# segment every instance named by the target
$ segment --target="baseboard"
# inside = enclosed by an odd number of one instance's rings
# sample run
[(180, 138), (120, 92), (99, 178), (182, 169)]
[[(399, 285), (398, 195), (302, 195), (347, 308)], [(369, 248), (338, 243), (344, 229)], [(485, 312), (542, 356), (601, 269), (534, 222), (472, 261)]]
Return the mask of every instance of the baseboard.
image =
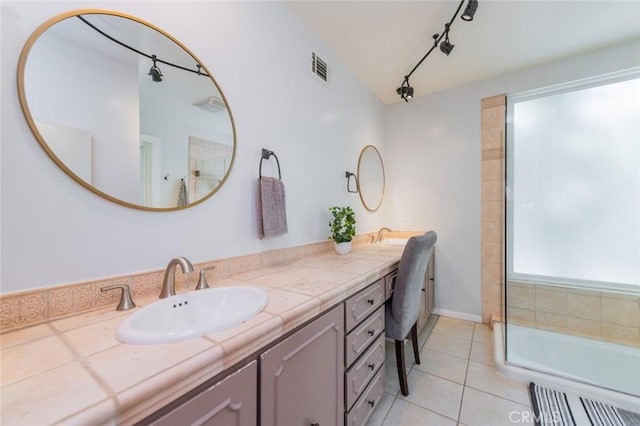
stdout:
[(482, 317), (479, 315), (474, 315), (466, 313), (459, 312), (447, 310), (446, 309), (434, 308), (432, 312), (434, 314), (463, 320), (475, 322), (482, 323)]

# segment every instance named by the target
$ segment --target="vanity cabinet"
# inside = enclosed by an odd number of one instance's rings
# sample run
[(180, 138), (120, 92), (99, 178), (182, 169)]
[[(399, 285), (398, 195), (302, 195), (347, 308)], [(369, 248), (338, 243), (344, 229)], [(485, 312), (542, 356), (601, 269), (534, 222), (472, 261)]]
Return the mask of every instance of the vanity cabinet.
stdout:
[(435, 265), (435, 248), (432, 252), (427, 268), (424, 281), (422, 288), (418, 316), (417, 328), (419, 333), (427, 323), (428, 319), (434, 308), (434, 291), (435, 277), (434, 279)]
[(260, 355), (260, 364), (261, 426), (307, 426), (315, 425), (328, 426), (343, 424), (344, 403), (344, 304), (341, 304), (312, 322)]
[(385, 276), (384, 281), (385, 279), (385, 300), (388, 300), (392, 295), (394, 290), (396, 277), (397, 279), (398, 270), (396, 269), (395, 271)]
[(140, 423), (162, 426), (184, 425), (237, 426), (341, 426), (346, 424), (353, 426), (364, 425), (384, 394), (385, 337), (384, 333), (385, 313), (384, 303), (387, 297), (387, 285), (393, 273), (376, 281), (338, 305), (246, 360), (248, 364), (211, 385), (204, 384), (155, 413)]
[(257, 361), (253, 361), (246, 366), (227, 376), (223, 379), (167, 413), (158, 419), (149, 423), (154, 426), (199, 425), (217, 426), (221, 425), (230, 426), (255, 426), (257, 422)]
[(347, 332), (345, 339), (345, 412), (344, 423), (353, 426), (362, 425), (366, 422), (383, 395), (384, 387), (385, 340), (384, 335), (385, 313), (384, 303), (386, 299), (388, 276), (378, 280), (363, 290), (348, 299), (345, 303), (345, 324)]

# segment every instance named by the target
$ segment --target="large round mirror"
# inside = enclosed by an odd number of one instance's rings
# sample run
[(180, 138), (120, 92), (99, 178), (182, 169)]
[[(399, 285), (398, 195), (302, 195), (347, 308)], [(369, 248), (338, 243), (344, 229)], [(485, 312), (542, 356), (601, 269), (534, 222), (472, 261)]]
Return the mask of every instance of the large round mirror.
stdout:
[(359, 193), (362, 202), (365, 208), (370, 211), (374, 211), (378, 210), (382, 203), (384, 195), (385, 183), (385, 173), (382, 158), (377, 148), (372, 145), (367, 145), (362, 150), (359, 157), (357, 173)]
[(27, 41), (20, 58), (18, 72), (18, 89), (22, 109), (35, 137), (54, 162), (81, 185), (106, 198), (123, 205), (144, 210), (174, 210), (200, 203), (215, 193), (225, 181), (233, 164), (235, 153), (235, 125), (226, 99), (207, 67), (176, 39), (153, 25), (123, 13), (93, 9), (72, 11), (55, 17), (40, 26)]

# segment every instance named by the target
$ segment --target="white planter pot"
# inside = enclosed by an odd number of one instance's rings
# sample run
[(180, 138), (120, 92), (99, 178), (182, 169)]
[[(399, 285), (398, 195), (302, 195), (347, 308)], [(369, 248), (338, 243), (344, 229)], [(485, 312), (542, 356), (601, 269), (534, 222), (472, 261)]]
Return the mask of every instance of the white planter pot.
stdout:
[(342, 243), (335, 243), (335, 248), (336, 252), (340, 255), (345, 255), (349, 253), (351, 249), (351, 242), (344, 242)]

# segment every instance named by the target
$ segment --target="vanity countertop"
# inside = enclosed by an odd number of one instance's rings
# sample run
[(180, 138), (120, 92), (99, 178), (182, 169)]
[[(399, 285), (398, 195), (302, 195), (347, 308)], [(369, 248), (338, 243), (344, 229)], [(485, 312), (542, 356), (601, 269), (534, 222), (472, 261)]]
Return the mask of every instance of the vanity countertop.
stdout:
[[(0, 419), (2, 424), (131, 424), (142, 419), (202, 383), (236, 364), (300, 325), (355, 293), (374, 280), (384, 276), (397, 266), (403, 247), (383, 244), (368, 244), (355, 247), (349, 255), (343, 256), (332, 253), (310, 255), (290, 263), (253, 270), (215, 282), (213, 286), (248, 285), (262, 287), (268, 292), (269, 302), (264, 311), (245, 323), (224, 331), (177, 343), (157, 345), (129, 345), (118, 342), (114, 336), (119, 323), (134, 311), (118, 312), (112, 307), (57, 320), (0, 335), (1, 375), (1, 406)], [(159, 299), (154, 297), (135, 301), (139, 308)]]

